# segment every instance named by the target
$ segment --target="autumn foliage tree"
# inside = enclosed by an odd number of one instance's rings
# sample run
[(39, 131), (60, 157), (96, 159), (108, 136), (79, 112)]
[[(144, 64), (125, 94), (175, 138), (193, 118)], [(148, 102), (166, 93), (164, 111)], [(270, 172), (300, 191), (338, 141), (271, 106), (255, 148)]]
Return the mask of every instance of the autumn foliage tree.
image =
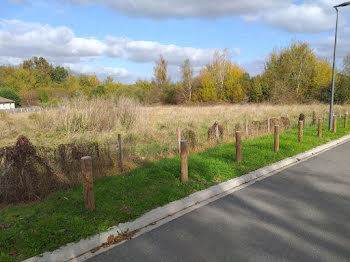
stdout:
[[(268, 100), (275, 103), (295, 103), (306, 102), (314, 99), (323, 87), (329, 85), (331, 78), (331, 68), (328, 62), (322, 59), (318, 59), (313, 51), (306, 42), (292, 42), (291, 45), (279, 50), (275, 50), (271, 53), (268, 61), (266, 62), (265, 67), (261, 80), (268, 84), (270, 96)], [(258, 83), (253, 84), (258, 85)]]

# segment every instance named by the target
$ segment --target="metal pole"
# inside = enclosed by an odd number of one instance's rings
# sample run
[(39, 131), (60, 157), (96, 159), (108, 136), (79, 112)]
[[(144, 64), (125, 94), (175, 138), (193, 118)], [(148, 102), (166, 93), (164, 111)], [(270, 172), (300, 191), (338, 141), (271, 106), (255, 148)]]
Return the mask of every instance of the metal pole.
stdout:
[(333, 65), (332, 82), (331, 99), (330, 103), (329, 122), (329, 128), (330, 132), (332, 130), (333, 116), (333, 106), (334, 98), (335, 80), (335, 70), (336, 52), (337, 39), (338, 21), (338, 11), (337, 7), (334, 7), (336, 11), (336, 21), (335, 40), (333, 57)]

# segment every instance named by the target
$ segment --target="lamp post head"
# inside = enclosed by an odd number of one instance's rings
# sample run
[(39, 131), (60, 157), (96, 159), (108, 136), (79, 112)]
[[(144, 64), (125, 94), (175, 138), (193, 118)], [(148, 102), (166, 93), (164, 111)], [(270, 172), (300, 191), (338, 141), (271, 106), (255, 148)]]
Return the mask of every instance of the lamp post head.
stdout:
[(348, 2), (345, 2), (341, 4), (334, 6), (334, 8), (342, 7), (349, 6), (350, 5), (350, 1), (346, 1)]

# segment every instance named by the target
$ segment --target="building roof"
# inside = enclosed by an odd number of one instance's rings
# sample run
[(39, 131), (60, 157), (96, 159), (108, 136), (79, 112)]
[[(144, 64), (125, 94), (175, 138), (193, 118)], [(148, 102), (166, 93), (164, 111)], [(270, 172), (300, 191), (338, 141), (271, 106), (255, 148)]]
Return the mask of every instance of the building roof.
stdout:
[(1, 97), (0, 98), (0, 103), (14, 103), (15, 101)]

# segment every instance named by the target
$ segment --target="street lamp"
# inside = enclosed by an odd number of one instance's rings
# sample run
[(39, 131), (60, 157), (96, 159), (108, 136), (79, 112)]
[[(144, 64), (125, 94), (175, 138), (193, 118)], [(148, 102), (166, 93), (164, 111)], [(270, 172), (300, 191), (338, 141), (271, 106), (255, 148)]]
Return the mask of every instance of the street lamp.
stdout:
[(350, 5), (350, 1), (337, 5), (335, 6), (334, 7), (336, 11), (336, 21), (335, 40), (333, 58), (333, 65), (332, 82), (331, 99), (330, 103), (329, 122), (329, 128), (330, 132), (332, 130), (333, 116), (333, 108), (334, 98), (335, 80), (335, 69), (336, 51), (337, 40), (338, 22), (338, 8), (340, 7), (344, 7)]

